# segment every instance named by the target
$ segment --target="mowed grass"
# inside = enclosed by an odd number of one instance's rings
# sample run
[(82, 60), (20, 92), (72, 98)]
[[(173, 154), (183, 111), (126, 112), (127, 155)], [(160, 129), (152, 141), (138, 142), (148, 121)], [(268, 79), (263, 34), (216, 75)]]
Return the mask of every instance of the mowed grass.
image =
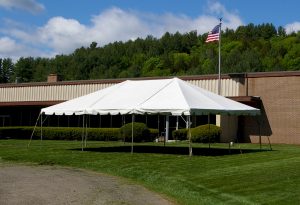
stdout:
[(88, 149), (82, 152), (80, 142), (72, 141), (32, 141), (31, 146), (27, 149), (28, 140), (0, 140), (0, 163), (26, 163), (42, 165), (56, 165), (81, 168), (109, 174), (124, 177), (135, 183), (141, 184), (150, 189), (166, 196), (180, 204), (260, 204), (300, 204), (300, 146), (294, 145), (273, 145), (271, 152), (266, 145), (260, 150), (259, 145), (247, 144), (240, 144), (242, 155), (237, 144), (229, 153), (227, 144), (213, 144), (209, 150), (208, 145), (198, 144), (193, 144), (193, 150), (195, 154), (192, 158), (188, 156), (188, 143), (177, 143), (169, 144), (164, 148), (162, 144), (151, 143), (143, 144), (135, 144), (134, 154), (130, 154), (130, 144), (125, 144), (121, 142), (88, 142)]

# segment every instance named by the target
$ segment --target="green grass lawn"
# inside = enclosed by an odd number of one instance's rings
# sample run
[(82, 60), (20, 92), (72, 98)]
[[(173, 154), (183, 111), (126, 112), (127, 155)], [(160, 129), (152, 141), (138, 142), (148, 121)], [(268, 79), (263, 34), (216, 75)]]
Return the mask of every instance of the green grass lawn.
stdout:
[(236, 144), (229, 154), (228, 144), (213, 144), (209, 150), (208, 145), (198, 144), (193, 144), (193, 150), (195, 154), (192, 158), (188, 156), (188, 144), (178, 143), (168, 144), (165, 148), (160, 144), (151, 143), (143, 144), (136, 144), (134, 148), (135, 153), (130, 155), (130, 144), (124, 144), (120, 142), (88, 142), (88, 149), (82, 152), (80, 142), (72, 141), (32, 141), (31, 146), (27, 149), (28, 140), (0, 140), (0, 163), (30, 163), (42, 165), (59, 165), (87, 169), (127, 178), (152, 190), (165, 195), (181, 204), (289, 204), (300, 204), (300, 146), (292, 145), (273, 145), (273, 150), (269, 151), (267, 146), (263, 146), (263, 150), (259, 150), (259, 145), (247, 144), (241, 144), (242, 155)]

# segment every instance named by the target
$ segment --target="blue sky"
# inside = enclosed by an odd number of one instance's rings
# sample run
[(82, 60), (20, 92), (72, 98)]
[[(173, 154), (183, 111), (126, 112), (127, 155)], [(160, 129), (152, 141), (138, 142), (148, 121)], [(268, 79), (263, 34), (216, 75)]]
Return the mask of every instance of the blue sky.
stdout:
[(126, 41), (130, 39), (143, 38), (149, 35), (160, 38), (167, 31), (173, 33), (177, 31), (184, 33), (195, 29), (200, 35), (209, 31), (218, 23), (218, 17), (223, 17), (223, 27), (235, 29), (240, 25), (268, 23), (273, 23), (276, 27), (281, 26), (285, 27), (287, 32), (300, 31), (300, 1), (296, 0), (185, 0), (81, 0), (62, 0), (58, 1), (52, 0), (0, 0), (0, 58), (11, 58), (15, 60), (22, 56), (31, 56), (52, 57), (58, 54), (69, 54), (79, 47), (84, 46), (89, 46), (93, 40), (101, 46), (113, 41)]

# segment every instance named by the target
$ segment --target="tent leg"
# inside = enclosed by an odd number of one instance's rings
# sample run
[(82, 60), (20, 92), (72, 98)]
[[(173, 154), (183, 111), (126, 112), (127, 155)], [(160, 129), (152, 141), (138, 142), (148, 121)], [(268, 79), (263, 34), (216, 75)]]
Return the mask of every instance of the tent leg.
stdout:
[(260, 117), (258, 122), (259, 126), (259, 137), (260, 151), (262, 149), (262, 145), (261, 136), (261, 119)]
[[(165, 130), (164, 135), (164, 148), (166, 144), (166, 127), (165, 125), (164, 132)], [(166, 121), (166, 115), (165, 117), (165, 123)]]
[(261, 136), (261, 134), (259, 137), (260, 151), (262, 148)]
[(268, 135), (267, 137), (269, 144), (270, 149), (272, 152), (272, 148), (271, 143)]
[(160, 124), (159, 126), (160, 122), (160, 121), (159, 117), (160, 118), (158, 113), (158, 129), (157, 127), (158, 131), (158, 137), (157, 135), (159, 141), (160, 133)]
[(101, 115), (99, 115), (99, 126), (101, 129)]
[(242, 154), (242, 150), (238, 139), (238, 136), (236, 136), (236, 141), (239, 147), (240, 153), (241, 154)]
[(185, 121), (186, 125), (186, 129), (188, 129), (189, 124), (188, 123), (188, 115), (187, 118)]
[(188, 116), (188, 129), (189, 143), (189, 156), (191, 157), (193, 155), (192, 150), (191, 133), (190, 124), (191, 126), (190, 120), (190, 116)]
[(85, 122), (85, 126), (84, 130), (85, 136), (85, 142), (84, 146), (86, 149), (87, 145), (87, 134), (88, 136), (87, 130), (88, 122), (86, 118)]
[(134, 118), (134, 114), (132, 114), (132, 134), (131, 138), (132, 136), (131, 143), (131, 154), (133, 154), (133, 145), (134, 131), (134, 123), (135, 119)]
[(168, 142), (169, 138), (169, 115), (167, 115), (166, 118), (166, 129), (165, 134), (166, 138), (165, 141)]
[[(176, 116), (176, 130), (178, 130), (179, 126), (179, 116)], [(177, 142), (177, 138), (175, 139), (173, 135), (173, 140), (174, 138), (175, 142)]]
[(30, 140), (27, 146), (28, 149), (30, 145), (33, 137), (33, 135), (37, 126), (39, 119), (41, 115), (41, 113), (39, 114), (34, 127), (33, 131), (31, 135)]
[(84, 146), (84, 134), (85, 120), (85, 115), (83, 115), (83, 123), (82, 130), (83, 128), (82, 133), (82, 139), (81, 146), (83, 152)]
[(43, 137), (43, 133), (42, 126), (43, 122), (42, 117), (42, 113), (41, 115), (41, 123), (40, 124), (41, 128), (41, 132), (40, 135), (41, 133), (40, 139), (42, 143)]

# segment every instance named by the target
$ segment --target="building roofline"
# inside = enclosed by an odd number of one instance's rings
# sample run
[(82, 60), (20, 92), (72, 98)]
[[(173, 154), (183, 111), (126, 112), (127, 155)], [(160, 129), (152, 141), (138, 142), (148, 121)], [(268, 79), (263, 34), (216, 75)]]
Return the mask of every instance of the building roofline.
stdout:
[[(217, 79), (219, 75), (213, 74), (211, 75), (202, 75), (182, 76), (168, 76), (148, 77), (130, 78), (126, 78), (106, 79), (84, 80), (68, 81), (48, 82), (40, 82), (20, 83), (12, 83), (0, 84), (0, 88), (3, 87), (24, 87), (39, 86), (68, 85), (89, 84), (113, 84), (122, 82), (128, 80), (146, 80), (165, 79), (169, 79), (175, 77), (177, 77), (183, 80), (192, 80), (213, 79)], [(227, 74), (222, 74), (222, 78), (226, 79), (231, 77)]]
[(13, 102), (0, 102), (0, 107), (4, 107), (19, 106), (51, 106), (65, 101), (15, 101)]
[[(69, 81), (47, 82), (42, 82), (20, 83), (12, 83), (0, 84), (0, 88), (17, 87), (21, 87), (44, 86), (49, 86), (68, 85), (91, 84), (113, 84), (122, 82), (126, 80), (146, 80), (163, 79), (167, 79), (175, 77), (176, 76), (163, 76), (161, 77), (151, 77), (129, 78), (106, 79), (86, 80)], [(238, 73), (222, 74), (221, 77), (222, 79), (239, 78), (251, 78), (274, 77), (283, 77), (296, 76), (300, 76), (300, 71), (278, 71), (274, 72), (258, 72), (242, 73)], [(179, 78), (183, 80), (207, 80), (218, 79), (218, 75), (216, 74), (212, 74), (208, 75), (201, 75), (181, 76), (177, 76)]]
[(246, 77), (250, 78), (254, 78), (269, 77), (287, 77), (300, 76), (300, 70), (298, 71), (284, 71), (268, 72), (255, 72), (245, 73)]

